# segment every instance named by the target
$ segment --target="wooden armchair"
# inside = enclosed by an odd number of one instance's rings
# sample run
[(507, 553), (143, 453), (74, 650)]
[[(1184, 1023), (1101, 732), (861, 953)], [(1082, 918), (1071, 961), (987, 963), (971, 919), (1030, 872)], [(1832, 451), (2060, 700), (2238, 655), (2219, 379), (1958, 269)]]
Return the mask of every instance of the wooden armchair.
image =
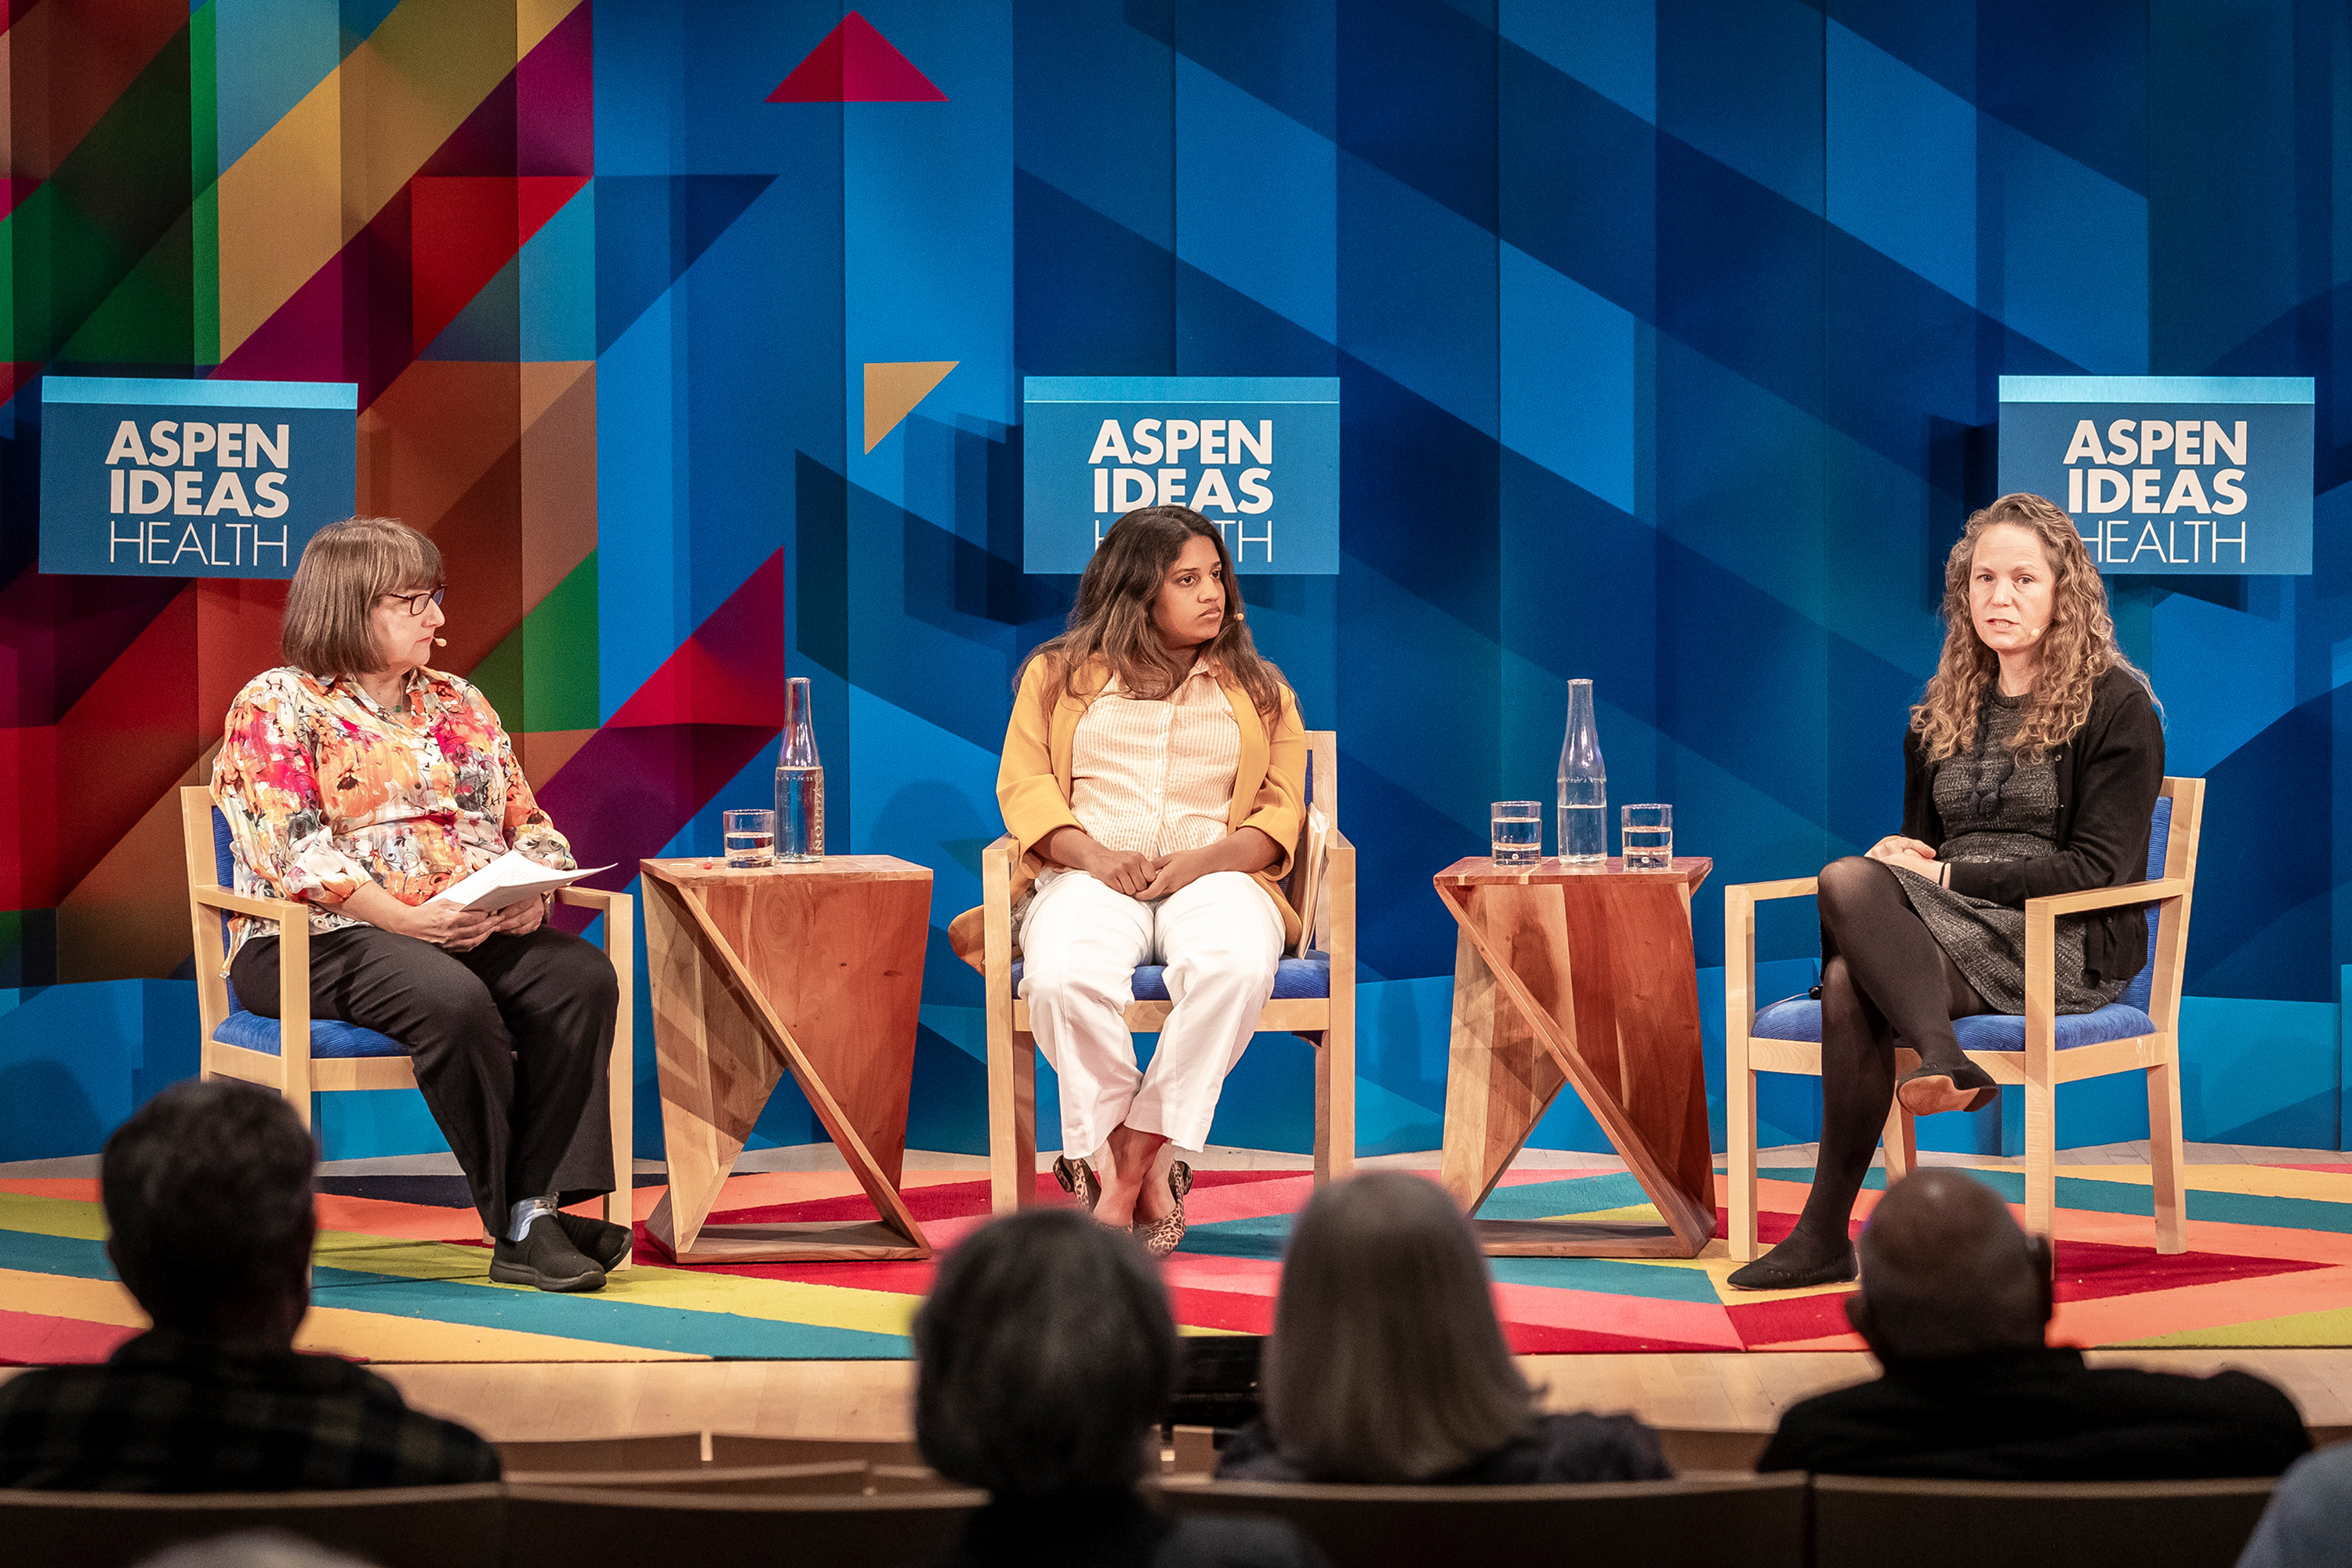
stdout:
[[(1350, 1174), (1354, 1155), (1355, 849), (1337, 826), (1336, 733), (1309, 731), (1308, 810), (1286, 892), (1305, 923), (1299, 940), (1279, 966), (1274, 994), (1260, 1015), (1259, 1030), (1293, 1032), (1317, 1047), (1314, 1159), (1318, 1184)], [(1035, 1048), (1025, 1002), (1019, 1000), (1010, 886), (1021, 846), (1008, 834), (986, 847), (982, 867), (992, 1212), (1006, 1215), (1036, 1200), (1034, 1076)], [(1158, 965), (1139, 968), (1125, 1022), (1131, 1031), (1157, 1032), (1172, 1010)]]
[[(307, 904), (235, 893), (230, 829), (205, 786), (185, 786), (180, 790), (200, 1016), (201, 1077), (229, 1078), (275, 1089), (289, 1100), (306, 1128), (312, 1125), (312, 1093), (416, 1087), (416, 1079), (407, 1048), (384, 1035), (336, 1020), (311, 1019)], [(615, 1187), (604, 1205), (608, 1223), (634, 1226), (632, 982), (634, 974), (634, 900), (627, 893), (573, 887), (558, 891), (557, 901), (594, 910), (604, 916), (603, 946), (615, 971), (619, 998), (608, 1076), (609, 1120)], [(280, 1016), (271, 1020), (244, 1008), (224, 973), (227, 915), (231, 911), (278, 921), (281, 962)]]
[[(2147, 881), (2027, 900), (2024, 1016), (1985, 1015), (1955, 1021), (1955, 1030), (1970, 1060), (2024, 1094), (2027, 1229), (2047, 1237), (2054, 1226), (2055, 1090), (2061, 1083), (2130, 1071), (2146, 1074), (2158, 1252), (2183, 1252), (2185, 1190), (2177, 1026), (2204, 793), (2203, 779), (2167, 777), (2153, 814)], [(1821, 1074), (1820, 1003), (1798, 996), (1758, 1009), (1755, 998), (1755, 904), (1765, 900), (1814, 896), (1817, 878), (1732, 886), (1725, 889), (1729, 1246), (1735, 1260), (1759, 1256), (1756, 1072)], [(2151, 905), (2148, 962), (2114, 1003), (2089, 1014), (2059, 1016), (2053, 1009), (2055, 921), (2060, 915), (2141, 903)], [(1901, 1178), (1917, 1163), (1913, 1119), (1898, 1103), (1891, 1109), (1884, 1140), (1889, 1183)], [(1916, 1064), (1914, 1053), (1898, 1047), (1898, 1074)]]

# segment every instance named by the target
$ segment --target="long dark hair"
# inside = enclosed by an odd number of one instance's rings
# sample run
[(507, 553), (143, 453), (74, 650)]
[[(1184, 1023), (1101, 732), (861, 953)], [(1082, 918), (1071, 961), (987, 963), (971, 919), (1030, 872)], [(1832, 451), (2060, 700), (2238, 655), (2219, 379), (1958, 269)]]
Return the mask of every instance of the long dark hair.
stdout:
[(1257, 654), (1245, 621), (1242, 596), (1222, 531), (1200, 514), (1183, 507), (1156, 506), (1127, 512), (1108, 531), (1087, 566), (1063, 635), (1037, 647), (1031, 658), (1050, 659), (1066, 695), (1076, 700), (1078, 674), (1095, 658), (1106, 659), (1126, 694), (1152, 700), (1167, 697), (1189, 671), (1169, 652), (1151, 619), (1151, 607), (1163, 583), (1192, 538), (1206, 538), (1214, 543), (1226, 590), (1223, 618), (1218, 634), (1197, 651), (1242, 687), (1260, 714), (1270, 721), (1279, 710), (1285, 681), (1278, 668)]

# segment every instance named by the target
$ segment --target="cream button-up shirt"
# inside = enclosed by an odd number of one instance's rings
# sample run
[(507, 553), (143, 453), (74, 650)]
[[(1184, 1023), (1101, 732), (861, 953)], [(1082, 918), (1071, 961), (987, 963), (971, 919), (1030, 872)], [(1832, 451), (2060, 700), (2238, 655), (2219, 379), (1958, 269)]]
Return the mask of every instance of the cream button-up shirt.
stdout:
[(1227, 837), (1239, 761), (1239, 728), (1227, 696), (1203, 660), (1162, 700), (1136, 700), (1121, 693), (1115, 676), (1080, 719), (1073, 733), (1071, 811), (1089, 837), (1106, 847), (1153, 857), (1208, 847)]

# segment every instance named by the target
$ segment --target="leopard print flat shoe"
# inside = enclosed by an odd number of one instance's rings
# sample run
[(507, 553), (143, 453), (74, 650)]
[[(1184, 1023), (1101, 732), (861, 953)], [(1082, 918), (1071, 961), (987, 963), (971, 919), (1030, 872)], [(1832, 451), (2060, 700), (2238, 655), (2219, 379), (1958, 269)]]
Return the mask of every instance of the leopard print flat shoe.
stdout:
[(1171, 1213), (1158, 1221), (1134, 1226), (1133, 1232), (1153, 1259), (1164, 1258), (1178, 1248), (1186, 1231), (1185, 1199), (1192, 1186), (1192, 1173), (1187, 1163), (1177, 1161), (1172, 1164), (1169, 1180), (1175, 1205)]

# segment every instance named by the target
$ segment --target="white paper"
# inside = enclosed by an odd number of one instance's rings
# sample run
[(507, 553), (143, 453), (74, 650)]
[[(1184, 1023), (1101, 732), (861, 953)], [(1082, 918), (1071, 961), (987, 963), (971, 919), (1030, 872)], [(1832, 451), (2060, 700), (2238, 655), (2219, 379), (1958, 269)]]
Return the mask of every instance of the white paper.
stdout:
[(569, 872), (553, 870), (512, 850), (465, 878), (429, 901), (435, 904), (455, 904), (467, 910), (494, 912), (526, 899), (558, 889), (613, 867), (589, 868)]

